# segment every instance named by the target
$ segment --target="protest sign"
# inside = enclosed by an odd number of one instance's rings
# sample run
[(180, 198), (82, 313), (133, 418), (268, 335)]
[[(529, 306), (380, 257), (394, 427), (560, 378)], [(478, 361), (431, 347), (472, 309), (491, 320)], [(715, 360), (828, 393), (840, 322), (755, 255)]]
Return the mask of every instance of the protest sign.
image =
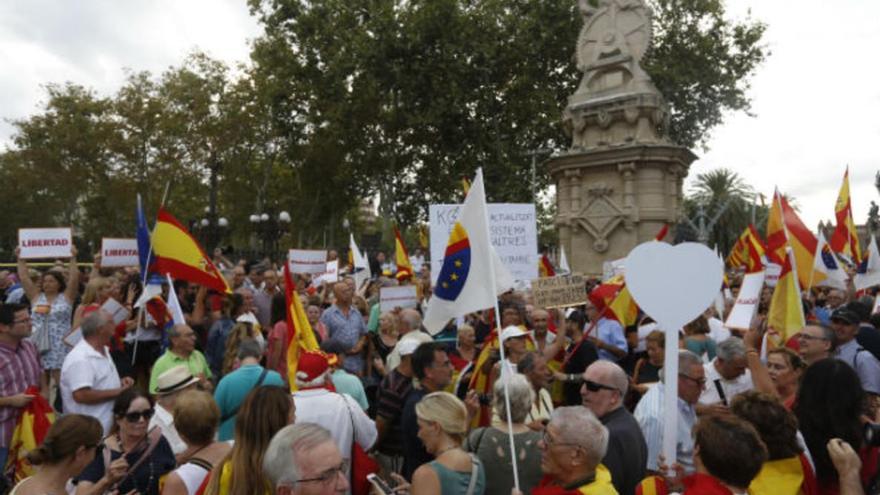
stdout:
[(129, 318), (130, 312), (127, 308), (112, 298), (108, 298), (106, 302), (102, 305), (100, 309), (110, 314), (113, 320), (114, 324), (118, 325)]
[[(534, 204), (502, 204), (487, 204), (489, 233), (490, 241), (504, 265), (518, 282), (526, 283), (538, 277), (538, 252), (535, 208)], [(436, 283), (436, 279), (440, 272), (449, 235), (455, 223), (461, 204), (436, 204), (429, 207), (431, 269), (432, 283)]]
[(390, 311), (397, 307), (404, 308), (416, 308), (418, 304), (417, 290), (415, 285), (408, 285), (407, 286), (387, 287), (380, 288), (380, 312)]
[[(662, 242), (650, 241), (638, 246), (631, 251), (625, 260), (626, 271), (624, 275), (627, 287), (636, 303), (665, 330), (665, 349), (678, 349), (679, 331), (683, 325), (693, 320), (707, 309), (722, 286), (723, 276), (723, 264), (712, 250), (701, 244), (685, 243), (674, 246)], [(664, 392), (664, 420), (662, 453), (668, 459), (675, 459), (678, 423), (678, 380), (666, 380)], [(678, 352), (666, 352), (663, 370), (666, 376), (678, 376)]]
[(326, 262), (326, 267), (323, 273), (316, 275), (312, 280), (312, 285), (318, 286), (324, 283), (334, 283), (338, 281), (338, 260), (335, 260)]
[(539, 278), (531, 281), (531, 286), (533, 298), (533, 303), (536, 308), (555, 308), (582, 305), (586, 302), (585, 279), (582, 275), (576, 274), (551, 277)]
[(765, 266), (765, 274), (764, 281), (768, 287), (776, 287), (780, 274), (781, 274), (782, 266), (776, 263), (767, 263)]
[(753, 273), (748, 273), (743, 278), (739, 293), (734, 305), (724, 325), (729, 328), (748, 330), (751, 326), (754, 315), (759, 302), (764, 280), (764, 272), (760, 271)]
[(52, 258), (71, 258), (72, 238), (71, 228), (23, 228), (18, 230), (18, 245), (21, 249), (19, 257), (25, 259)]
[(625, 259), (624, 258), (616, 260), (603, 262), (603, 276), (602, 278), (603, 282), (609, 280), (617, 275), (621, 275), (625, 273), (625, 269), (624, 264)]
[(137, 239), (103, 238), (101, 250), (101, 266), (106, 267), (114, 267), (139, 266), (138, 248)]
[(292, 273), (311, 274), (321, 274), (325, 272), (327, 268), (327, 250), (310, 250), (290, 249), (289, 256), (290, 269)]

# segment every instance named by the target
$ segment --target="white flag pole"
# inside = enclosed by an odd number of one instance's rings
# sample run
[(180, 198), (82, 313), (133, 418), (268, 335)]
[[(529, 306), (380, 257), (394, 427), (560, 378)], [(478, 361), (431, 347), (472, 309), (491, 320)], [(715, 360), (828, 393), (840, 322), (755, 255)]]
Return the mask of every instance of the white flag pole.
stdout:
[[(510, 457), (512, 465), (515, 490), (520, 491), (517, 461), (513, 429), (509, 395), (509, 376), (510, 370), (504, 370), (507, 365), (504, 350), (504, 344), (501, 340), (501, 314), (497, 294), (495, 294), (496, 280), (494, 261), (491, 256), (492, 247), (491, 242), (487, 245), (489, 256), (487, 259), (494, 303), (496, 328), (499, 341), (500, 361), (501, 359), (500, 368), (501, 372), (499, 377), (502, 381), (504, 389), (504, 394), (506, 414), (506, 418), (510, 448)], [(483, 213), (487, 230), (485, 233), (487, 240), (491, 240), (488, 230), (489, 222), (487, 204), (484, 185), (482, 178), (482, 169), (478, 168), (477, 172), (479, 179), (479, 186), (482, 190), (475, 191), (483, 196)], [(473, 184), (470, 192), (473, 192)], [(474, 179), (474, 184), (478, 181)]]

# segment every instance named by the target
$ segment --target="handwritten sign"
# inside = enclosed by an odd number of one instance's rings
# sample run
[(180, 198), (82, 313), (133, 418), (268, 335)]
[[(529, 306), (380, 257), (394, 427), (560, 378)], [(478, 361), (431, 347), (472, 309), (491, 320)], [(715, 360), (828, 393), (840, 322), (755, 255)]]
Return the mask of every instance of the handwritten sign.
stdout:
[(585, 288), (586, 280), (582, 275), (577, 274), (552, 277), (540, 278), (532, 280), (531, 285), (534, 304), (535, 308), (555, 308), (581, 305), (585, 303), (587, 297)]
[(101, 265), (105, 267), (114, 267), (137, 266), (139, 263), (137, 239), (103, 238), (101, 250)]
[(327, 267), (327, 250), (305, 250), (291, 249), (289, 252), (289, 258), (290, 268), (292, 273), (314, 274), (318, 275), (324, 273)]
[(380, 312), (390, 311), (397, 307), (404, 308), (414, 308), (418, 306), (417, 288), (413, 285), (406, 286), (386, 287), (380, 288)]
[(72, 238), (71, 228), (21, 228), (19, 232), (18, 246), (21, 248), (20, 257), (26, 259), (49, 258), (71, 258)]
[[(502, 262), (518, 282), (528, 282), (538, 277), (538, 256), (536, 218), (534, 204), (523, 204), (502, 203), (487, 205), (489, 220), (488, 224), (490, 241)], [(437, 204), (429, 206), (431, 270), (432, 283), (436, 283), (436, 278), (440, 272), (448, 238), (457, 218), (461, 204)]]

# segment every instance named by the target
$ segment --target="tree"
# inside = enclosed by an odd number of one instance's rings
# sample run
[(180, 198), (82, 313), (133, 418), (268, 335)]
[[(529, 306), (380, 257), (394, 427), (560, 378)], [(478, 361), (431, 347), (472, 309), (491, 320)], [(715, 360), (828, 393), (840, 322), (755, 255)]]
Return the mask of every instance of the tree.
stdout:
[[(345, 192), (381, 196), (383, 216), (409, 225), (424, 217), (429, 203), (453, 200), (460, 176), (470, 176), (476, 166), (483, 166), (490, 201), (531, 201), (530, 150), (541, 148), (565, 149), (569, 144), (560, 125), (561, 110), (581, 78), (570, 58), (581, 22), (574, 2), (519, 0), (368, 0), (249, 0), (251, 9), (265, 27), (265, 35), (256, 41), (252, 56), (260, 81), (269, 83), (275, 112), (297, 117), (276, 122), (282, 135), (298, 136), (296, 168), (303, 174), (318, 168), (324, 181)], [(765, 26), (754, 21), (726, 21), (722, 2), (710, 0), (655, 0), (655, 44), (644, 64), (671, 105), (673, 138), (687, 146), (705, 142), (709, 130), (721, 122), (722, 111), (748, 109), (748, 78), (767, 54), (759, 43)], [(333, 198), (352, 206), (354, 198), (341, 194)], [(546, 174), (538, 174), (539, 189), (547, 185)]]

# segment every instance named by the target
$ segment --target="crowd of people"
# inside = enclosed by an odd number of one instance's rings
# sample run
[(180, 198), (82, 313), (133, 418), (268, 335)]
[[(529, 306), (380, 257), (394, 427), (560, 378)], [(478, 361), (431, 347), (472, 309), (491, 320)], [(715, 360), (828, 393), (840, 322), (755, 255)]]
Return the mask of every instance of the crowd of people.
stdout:
[[(17, 495), (74, 494), (307, 494), (375, 492), (454, 495), (687, 493), (692, 494), (877, 494), (880, 433), (880, 314), (872, 314), (872, 295), (816, 288), (803, 297), (808, 324), (787, 341), (765, 323), (770, 291), (764, 293), (752, 329), (728, 329), (714, 307), (681, 330), (679, 349), (666, 349), (665, 331), (645, 315), (625, 329), (605, 304), (586, 297), (598, 281), (589, 281), (582, 307), (534, 308), (529, 292), (511, 291), (499, 297), (500, 315), (488, 310), (459, 317), (433, 337), (420, 322), (431, 293), (430, 272), (421, 263), (415, 276), (395, 276), (382, 256), (373, 260), (375, 276), (359, 285), (349, 273), (334, 283), (313, 284), (306, 276), (295, 276), (296, 290), (321, 349), (298, 352), (294, 374), (289, 371), (289, 309), (279, 267), (269, 260), (232, 262), (216, 251), (214, 262), (227, 275), (232, 294), (221, 294), (178, 280), (163, 290), (177, 295), (187, 323), (172, 324), (168, 312), (135, 303), (145, 288), (138, 270), (95, 266), (81, 270), (74, 259), (39, 272), (20, 259), (16, 273), (0, 272), (0, 453), (7, 488)], [(57, 417), (39, 447), (23, 455), (10, 443), (22, 412), (36, 399), (52, 405)], [(380, 288), (415, 284), (420, 301), (416, 307), (381, 310)], [(674, 460), (661, 456), (665, 421), (678, 421)], [(677, 381), (678, 411), (665, 411), (664, 394), (671, 379)], [(678, 376), (663, 376), (667, 352), (678, 356)], [(17, 480), (20, 456), (33, 466), (32, 476)]]

